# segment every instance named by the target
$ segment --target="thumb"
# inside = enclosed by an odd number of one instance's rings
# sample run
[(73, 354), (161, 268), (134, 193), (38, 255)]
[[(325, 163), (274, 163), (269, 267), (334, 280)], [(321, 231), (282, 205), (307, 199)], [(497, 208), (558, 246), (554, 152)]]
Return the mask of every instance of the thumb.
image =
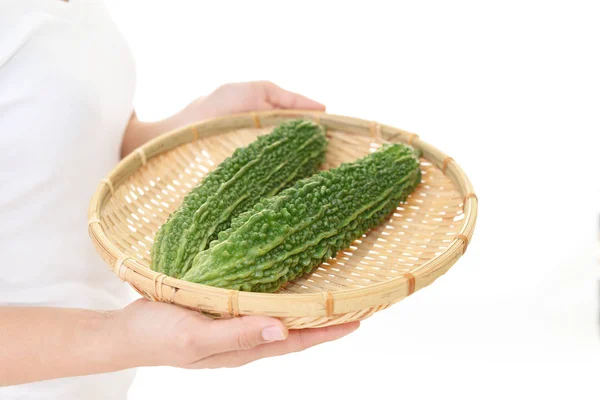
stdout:
[(267, 343), (286, 339), (288, 335), (288, 331), (284, 324), (279, 320), (275, 318), (255, 316), (245, 316), (236, 318), (220, 320), (214, 320), (210, 322), (208, 327), (204, 330), (205, 336), (205, 343), (210, 343), (210, 352), (214, 354), (231, 351), (242, 350), (246, 350)]
[(325, 111), (325, 106), (313, 100), (301, 95), (286, 90), (270, 82), (267, 82), (264, 87), (266, 95), (266, 101), (274, 107), (276, 108), (289, 109), (295, 109), (310, 110)]

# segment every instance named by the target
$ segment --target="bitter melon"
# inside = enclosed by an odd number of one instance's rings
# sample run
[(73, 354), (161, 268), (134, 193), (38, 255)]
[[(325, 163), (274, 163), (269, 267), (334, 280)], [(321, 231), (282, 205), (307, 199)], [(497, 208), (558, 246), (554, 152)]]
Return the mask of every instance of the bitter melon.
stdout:
[(262, 136), (246, 147), (237, 149), (232, 156), (220, 163), (216, 169), (205, 176), (201, 183), (185, 197), (180, 207), (170, 215), (167, 221), (158, 231), (151, 251), (152, 261), (152, 269), (174, 277), (180, 277), (189, 269), (194, 256), (216, 238), (218, 233), (229, 228), (232, 219), (253, 206), (262, 198), (271, 196), (291, 185), (299, 179), (309, 176), (317, 171), (325, 156), (327, 141), (323, 127), (310, 121), (302, 120), (295, 120), (278, 125), (270, 134)]
[(302, 180), (274, 197), (262, 199), (254, 207), (235, 218), (229, 229), (220, 233), (217, 240), (195, 257), (192, 267), (183, 278), (189, 281), (219, 287), (246, 291), (275, 292), (285, 283), (309, 271), (347, 247), (364, 233), (382, 222), (415, 188), (420, 183), (421, 177), (417, 152), (409, 146), (393, 143), (355, 162), (344, 164), (335, 169), (324, 171)]

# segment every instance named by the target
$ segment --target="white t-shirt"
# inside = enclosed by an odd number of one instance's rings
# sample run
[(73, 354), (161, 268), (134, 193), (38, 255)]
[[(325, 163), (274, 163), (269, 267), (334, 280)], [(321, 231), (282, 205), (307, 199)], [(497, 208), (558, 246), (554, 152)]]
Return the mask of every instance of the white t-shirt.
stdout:
[[(112, 309), (124, 306), (133, 298), (131, 289), (111, 273), (94, 249), (88, 235), (86, 214), (89, 201), (98, 183), (118, 162), (123, 132), (131, 115), (135, 81), (134, 64), (130, 51), (101, 1), (77, 0), (3, 0), (0, 4), (0, 255), (0, 306), (44, 306)], [(135, 371), (131, 370), (116, 373), (52, 380), (0, 389), (0, 400), (59, 399), (63, 400), (124, 399)]]

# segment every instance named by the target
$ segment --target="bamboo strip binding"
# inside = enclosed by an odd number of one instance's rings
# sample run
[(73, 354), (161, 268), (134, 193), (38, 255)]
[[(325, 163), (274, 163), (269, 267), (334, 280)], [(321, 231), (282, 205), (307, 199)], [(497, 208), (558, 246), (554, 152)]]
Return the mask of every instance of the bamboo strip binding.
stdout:
[[(296, 329), (325, 326), (367, 318), (428, 285), (448, 270), (464, 253), (472, 237), (477, 215), (477, 198), (467, 177), (454, 160), (422, 140), (415, 134), (375, 122), (317, 112), (278, 110), (244, 114), (214, 119), (169, 132), (151, 141), (122, 160), (110, 174), (100, 182), (90, 204), (88, 215), (89, 232), (96, 249), (119, 278), (129, 283), (138, 293), (152, 300), (169, 302), (208, 313), (216, 317), (229, 317), (241, 315), (268, 315), (280, 318), (288, 327)], [(308, 275), (289, 283), (277, 294), (248, 293), (210, 287), (177, 280), (149, 269), (149, 251), (155, 230), (177, 206), (186, 192), (208, 171), (233, 152), (235, 148), (250, 143), (257, 135), (270, 131), (271, 127), (286, 119), (300, 117), (310, 119), (324, 125), (330, 141), (325, 168), (366, 155), (372, 147), (387, 142), (405, 142), (421, 149), (424, 155), (421, 163), (424, 181), (406, 203), (400, 206), (390, 220), (357, 241), (351, 247)]]

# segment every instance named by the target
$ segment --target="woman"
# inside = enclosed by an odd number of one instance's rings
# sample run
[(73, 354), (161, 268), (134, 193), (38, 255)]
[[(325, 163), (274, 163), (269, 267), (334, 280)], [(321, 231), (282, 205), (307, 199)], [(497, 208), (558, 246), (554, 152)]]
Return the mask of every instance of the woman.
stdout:
[(296, 351), (343, 336), (356, 328), (357, 324), (314, 330), (288, 332), (279, 320), (265, 317), (245, 317), (215, 322), (198, 313), (171, 305), (138, 299), (130, 304), (130, 289), (110, 273), (94, 250), (87, 234), (86, 210), (90, 196), (99, 180), (124, 156), (147, 141), (166, 131), (203, 119), (245, 111), (278, 108), (325, 109), (320, 104), (265, 81), (224, 85), (206, 97), (195, 101), (172, 117), (156, 123), (139, 121), (132, 108), (134, 89), (134, 65), (129, 51), (101, 2), (48, 0), (10, 0), (0, 5), (0, 243), (0, 387), (0, 399), (125, 399), (134, 367), (166, 365), (188, 368), (234, 367), (262, 358)]

